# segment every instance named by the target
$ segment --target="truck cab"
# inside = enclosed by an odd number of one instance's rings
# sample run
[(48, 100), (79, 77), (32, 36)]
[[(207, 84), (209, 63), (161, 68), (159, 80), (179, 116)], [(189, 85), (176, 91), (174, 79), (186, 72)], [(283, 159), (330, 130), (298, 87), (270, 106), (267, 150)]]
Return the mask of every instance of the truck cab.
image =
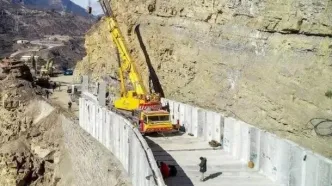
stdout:
[(135, 115), (139, 120), (137, 124), (139, 126), (137, 126), (139, 130), (142, 134), (145, 134), (157, 132), (171, 132), (175, 130), (173, 129), (177, 129), (177, 126), (172, 124), (169, 113), (168, 112), (163, 110), (153, 111), (145, 111), (141, 110), (136, 112)]

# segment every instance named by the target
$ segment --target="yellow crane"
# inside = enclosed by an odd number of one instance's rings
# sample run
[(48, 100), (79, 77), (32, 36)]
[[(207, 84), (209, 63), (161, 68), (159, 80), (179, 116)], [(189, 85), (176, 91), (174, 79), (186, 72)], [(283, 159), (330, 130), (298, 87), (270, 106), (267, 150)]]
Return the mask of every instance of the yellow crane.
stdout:
[[(120, 89), (121, 97), (114, 101), (114, 107), (121, 110), (132, 111), (133, 115), (137, 117), (139, 129), (142, 133), (161, 132), (171, 131), (179, 125), (173, 125), (170, 120), (169, 111), (161, 110), (161, 106), (160, 97), (158, 94), (152, 94), (148, 93), (144, 85), (140, 75), (129, 53), (122, 35), (117, 22), (112, 13), (110, 7), (105, 4), (104, 1), (99, 1), (102, 7), (105, 14), (106, 18), (105, 18), (108, 23), (111, 36), (114, 43), (118, 51), (119, 57), (119, 67)], [(127, 90), (125, 78), (129, 79), (133, 87), (131, 90)]]
[(48, 60), (45, 67), (44, 65), (43, 65), (40, 70), (40, 74), (42, 77), (45, 76), (52, 76), (53, 72), (53, 58), (52, 58)]

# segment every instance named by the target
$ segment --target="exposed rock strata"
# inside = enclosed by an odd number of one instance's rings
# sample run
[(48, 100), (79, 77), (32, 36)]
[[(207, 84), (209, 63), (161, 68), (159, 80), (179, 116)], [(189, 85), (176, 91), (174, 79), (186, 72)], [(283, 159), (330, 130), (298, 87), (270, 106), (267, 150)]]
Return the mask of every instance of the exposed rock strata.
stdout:
[[(112, 0), (111, 3), (132, 54), (142, 73), (145, 83), (148, 84), (148, 69), (145, 56), (142, 51), (135, 32), (135, 28), (139, 28), (140, 33), (153, 67), (156, 72), (163, 87), (166, 97), (233, 115), (249, 123), (276, 133), (292, 140), (327, 156), (332, 156), (331, 137), (323, 137), (317, 136), (308, 122), (313, 118), (332, 118), (332, 100), (324, 95), (332, 86), (332, 1), (324, 0), (318, 2), (294, 0), (268, 1), (256, 0), (209, 0), (197, 1), (185, 0), (181, 1), (173, 0), (163, 1), (159, 0), (119, 1)], [(88, 56), (77, 66), (76, 75), (89, 73), (96, 79), (110, 75), (116, 76), (117, 60), (112, 42), (105, 22), (101, 22), (88, 33), (86, 43)]]

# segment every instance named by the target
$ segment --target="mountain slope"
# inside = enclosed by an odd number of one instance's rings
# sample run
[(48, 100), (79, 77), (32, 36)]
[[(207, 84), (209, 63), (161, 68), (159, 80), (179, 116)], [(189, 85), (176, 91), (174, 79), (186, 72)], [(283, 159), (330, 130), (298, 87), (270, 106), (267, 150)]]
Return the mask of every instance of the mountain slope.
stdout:
[(86, 11), (85, 9), (69, 0), (24, 0), (23, 3), (26, 6), (32, 8), (36, 8), (50, 10), (52, 9), (58, 11), (63, 11), (77, 15), (88, 17), (89, 15)]
[(80, 16), (76, 16), (71, 14), (60, 14), (59, 12), (30, 9), (20, 4), (14, 4), (9, 1), (5, 0), (0, 0), (0, 56), (5, 56), (12, 52), (12, 47), (16, 39), (26, 39), (30, 40), (40, 38), (42, 38), (46, 35), (51, 35), (56, 34), (63, 35), (76, 36), (80, 36), (84, 34), (90, 27), (93, 23), (93, 19), (88, 18)]

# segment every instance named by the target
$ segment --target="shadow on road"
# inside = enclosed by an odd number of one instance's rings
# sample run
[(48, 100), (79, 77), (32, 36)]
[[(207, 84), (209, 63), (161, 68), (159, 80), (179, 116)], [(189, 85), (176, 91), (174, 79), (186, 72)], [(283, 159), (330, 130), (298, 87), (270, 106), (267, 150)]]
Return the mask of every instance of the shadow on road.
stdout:
[(204, 179), (204, 181), (206, 181), (210, 179), (213, 179), (223, 174), (221, 173), (223, 172), (218, 172), (211, 174)]
[(187, 134), (179, 131), (178, 132), (164, 133), (156, 133), (146, 134), (146, 136), (149, 136), (154, 138), (165, 137), (167, 138), (168, 137), (181, 136)]
[(190, 179), (183, 170), (173, 157), (165, 150), (160, 146), (154, 142), (150, 139), (146, 137), (145, 139), (149, 146), (153, 152), (156, 161), (162, 161), (169, 165), (173, 165), (176, 167), (177, 171), (177, 175), (174, 177), (170, 177), (165, 179), (165, 182), (167, 186), (192, 186), (194, 185)]

